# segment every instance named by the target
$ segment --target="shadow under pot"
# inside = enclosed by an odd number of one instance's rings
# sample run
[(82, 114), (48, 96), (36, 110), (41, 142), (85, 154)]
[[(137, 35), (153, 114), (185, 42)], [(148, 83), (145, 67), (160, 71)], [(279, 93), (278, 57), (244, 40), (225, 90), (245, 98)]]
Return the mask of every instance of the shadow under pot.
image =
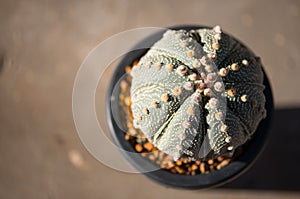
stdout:
[[(266, 142), (273, 111), (273, 99), (270, 84), (259, 59), (248, 48), (235, 38), (225, 33), (217, 26), (213, 28), (198, 26), (176, 26), (165, 32), (158, 32), (146, 38), (135, 46), (131, 52), (127, 53), (118, 65), (111, 80), (106, 103), (107, 120), (113, 140), (130, 164), (146, 176), (155, 181), (167, 186), (189, 189), (199, 189), (220, 186), (239, 176), (251, 167), (263, 149)], [(141, 50), (140, 46), (150, 46)]]

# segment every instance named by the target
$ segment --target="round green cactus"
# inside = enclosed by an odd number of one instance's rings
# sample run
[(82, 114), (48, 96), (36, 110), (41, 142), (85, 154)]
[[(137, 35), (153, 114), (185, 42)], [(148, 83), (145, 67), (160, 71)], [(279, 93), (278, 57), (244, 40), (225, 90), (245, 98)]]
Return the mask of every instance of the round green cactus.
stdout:
[(261, 120), (266, 116), (263, 80), (263, 75), (260, 60), (248, 49), (239, 42), (221, 31), (221, 27), (217, 26), (212, 29), (200, 29), (188, 31), (182, 30), (167, 30), (161, 39), (155, 43), (134, 68), (131, 73), (132, 77), (131, 95), (132, 103), (131, 107), (134, 118), (134, 126), (141, 129), (148, 139), (152, 143), (162, 151), (174, 157), (175, 160), (181, 157), (187, 157), (193, 160), (200, 160), (231, 155), (235, 149), (251, 138)]

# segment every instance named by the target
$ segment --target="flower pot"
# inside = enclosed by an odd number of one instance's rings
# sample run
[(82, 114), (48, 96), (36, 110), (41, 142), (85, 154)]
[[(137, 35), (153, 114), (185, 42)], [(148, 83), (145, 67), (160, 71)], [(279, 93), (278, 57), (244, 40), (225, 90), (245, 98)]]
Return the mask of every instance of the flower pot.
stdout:
[[(219, 170), (215, 170), (206, 174), (188, 175), (175, 174), (165, 170), (158, 168), (148, 172), (144, 172), (143, 174), (155, 181), (167, 186), (189, 189), (199, 189), (219, 186), (236, 178), (249, 169), (256, 160), (263, 149), (267, 140), (268, 132), (273, 111), (273, 99), (269, 81), (264, 71), (264, 81), (263, 83), (265, 87), (264, 93), (266, 97), (266, 102), (265, 106), (267, 113), (267, 117), (261, 121), (256, 131), (250, 141), (243, 145), (239, 155), (232, 160), (228, 165)], [(136, 152), (133, 145), (126, 140), (124, 135), (125, 131), (121, 130), (112, 112), (112, 108), (115, 112), (120, 113), (119, 118), (122, 119), (123, 115), (121, 115), (122, 107), (118, 106), (119, 102), (119, 97), (115, 98), (114, 107), (112, 107), (111, 98), (113, 91), (120, 78), (125, 74), (125, 67), (133, 64), (133, 62), (139, 59), (142, 55), (146, 53), (148, 49), (140, 49), (127, 53), (118, 65), (114, 73), (110, 83), (110, 87), (107, 94), (106, 110), (107, 116), (107, 120), (110, 132), (116, 145), (122, 149), (121, 151), (130, 164), (135, 167), (139, 171), (143, 171), (147, 168), (154, 168), (158, 166), (140, 155), (130, 155)], [(163, 32), (158, 32), (142, 41), (136, 46), (143, 46), (143, 43), (152, 44), (158, 40), (162, 36)], [(188, 30), (200, 28), (204, 26), (178, 26), (170, 28), (176, 30), (183, 29)], [(117, 88), (114, 92), (121, 92)], [(125, 153), (123, 150), (127, 151), (132, 153)]]

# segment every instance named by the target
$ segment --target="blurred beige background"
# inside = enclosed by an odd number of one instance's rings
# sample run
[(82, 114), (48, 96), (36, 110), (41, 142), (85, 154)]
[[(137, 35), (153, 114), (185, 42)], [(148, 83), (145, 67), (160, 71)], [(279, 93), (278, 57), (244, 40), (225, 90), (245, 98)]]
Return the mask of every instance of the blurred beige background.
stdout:
[[(273, 88), (276, 108), (295, 107), (300, 106), (299, 79), (300, 71), (300, 26), (300, 1), (292, 0), (215, 1), (211, 0), (194, 1), (158, 1), (132, 0), (70, 1), (32, 1), (1, 0), (0, 5), (0, 198), (48, 199), (65, 198), (160, 198), (164, 197), (175, 198), (300, 198), (300, 191), (271, 190), (217, 189), (203, 191), (189, 191), (166, 188), (153, 182), (141, 175), (127, 174), (113, 170), (99, 163), (89, 154), (81, 143), (75, 129), (72, 114), (72, 89), (77, 70), (87, 54), (99, 43), (112, 35), (132, 28), (149, 26), (162, 27), (183, 24), (221, 25), (223, 29), (240, 39), (261, 57)], [(105, 93), (109, 76), (107, 80), (99, 92)], [(105, 121), (105, 116), (101, 114), (100, 120)], [(112, 70), (107, 71), (111, 74)]]

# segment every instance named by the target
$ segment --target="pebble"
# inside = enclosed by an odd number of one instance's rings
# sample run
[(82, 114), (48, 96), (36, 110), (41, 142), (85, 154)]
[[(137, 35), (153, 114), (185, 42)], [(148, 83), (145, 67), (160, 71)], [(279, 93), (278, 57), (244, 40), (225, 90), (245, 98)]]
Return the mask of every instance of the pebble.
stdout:
[(135, 145), (135, 149), (137, 152), (141, 152), (143, 149), (142, 145), (141, 144), (137, 144)]
[(144, 148), (148, 151), (152, 151), (153, 147), (153, 144), (149, 143), (151, 142), (147, 142), (144, 144)]

